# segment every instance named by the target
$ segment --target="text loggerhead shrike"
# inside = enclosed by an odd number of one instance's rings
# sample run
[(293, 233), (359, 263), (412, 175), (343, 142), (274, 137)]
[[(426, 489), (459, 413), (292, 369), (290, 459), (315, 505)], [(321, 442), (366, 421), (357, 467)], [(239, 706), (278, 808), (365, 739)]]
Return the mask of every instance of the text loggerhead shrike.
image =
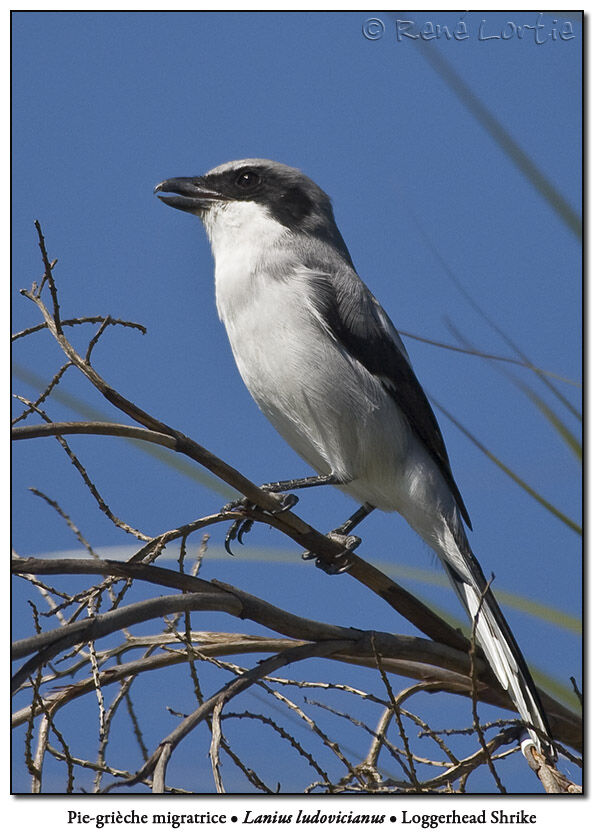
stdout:
[(240, 374), (257, 404), (288, 443), (320, 474), (318, 478), (304, 479), (302, 485), (332, 482), (363, 505), (360, 518), (373, 508), (399, 512), (437, 554), (472, 620), (477, 619), (476, 634), (491, 667), (523, 719), (542, 732), (529, 731), (532, 742), (555, 758), (547, 719), (525, 660), (468, 543), (463, 524), (471, 522), (453, 476), (442, 435), (429, 402), (412, 369), (405, 347), (387, 314), (357, 275), (347, 248), (335, 222), (329, 197), (299, 170), (269, 160), (247, 159), (225, 164), (197, 177), (167, 179), (154, 188), (165, 204), (196, 215), (203, 221), (214, 255), (217, 310), (225, 326)]

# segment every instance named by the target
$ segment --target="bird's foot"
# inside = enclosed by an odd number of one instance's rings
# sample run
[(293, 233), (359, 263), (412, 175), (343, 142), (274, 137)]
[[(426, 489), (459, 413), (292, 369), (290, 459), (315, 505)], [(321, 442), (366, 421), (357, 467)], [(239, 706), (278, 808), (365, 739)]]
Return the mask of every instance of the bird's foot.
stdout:
[[(239, 544), (243, 545), (244, 536), (248, 534), (252, 528), (254, 520), (250, 518), (237, 518), (230, 526), (226, 534), (224, 544), (226, 550), (230, 555), (234, 555), (231, 549), (231, 543), (237, 540)], [(275, 493), (281, 500), (277, 509), (265, 511), (272, 516), (276, 515), (292, 508), (298, 503), (299, 498), (292, 494), (283, 494)], [(222, 509), (222, 512), (241, 511), (245, 513), (255, 509), (258, 506), (244, 498), (226, 504)]]
[(327, 534), (329, 538), (341, 545), (343, 547), (343, 551), (335, 556), (332, 561), (324, 560), (315, 553), (307, 551), (302, 554), (302, 559), (307, 560), (315, 560), (316, 567), (320, 568), (329, 575), (333, 575), (342, 573), (348, 570), (351, 566), (353, 562), (351, 555), (354, 550), (361, 544), (361, 537), (350, 535), (345, 535), (339, 528)]

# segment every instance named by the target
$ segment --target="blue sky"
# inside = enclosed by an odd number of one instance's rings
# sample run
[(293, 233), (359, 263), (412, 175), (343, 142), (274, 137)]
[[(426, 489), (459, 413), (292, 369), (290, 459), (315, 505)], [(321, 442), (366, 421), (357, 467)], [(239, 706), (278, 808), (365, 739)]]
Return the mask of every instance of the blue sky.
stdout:
[[(453, 274), (478, 306), (539, 366), (574, 382), (581, 381), (581, 249), (578, 239), (433, 68), (427, 53), (442, 55), (577, 213), (581, 207), (581, 26), (572, 16), (573, 39), (561, 40), (562, 18), (542, 17), (544, 44), (531, 37), (505, 39), (514, 24), (536, 25), (536, 13), (467, 13), (468, 40), (397, 40), (390, 13), (375, 14), (385, 25), (384, 37), (370, 41), (361, 32), (368, 13), (67, 13), (14, 13), (13, 19), (13, 331), (38, 323), (36, 308), (17, 293), (43, 274), (32, 220), (41, 220), (50, 256), (60, 259), (56, 273), (64, 316), (107, 314), (144, 323), (148, 334), (113, 328), (94, 350), (96, 367), (111, 384), (146, 410), (190, 435), (258, 483), (309, 473), (259, 412), (240, 380), (214, 306), (211, 254), (198, 220), (166, 208), (152, 194), (153, 185), (164, 178), (198, 174), (233, 158), (266, 157), (299, 167), (331, 194), (339, 227), (358, 270), (401, 331), (458, 345), (456, 332), (477, 349), (511, 357), (510, 349), (452, 281)], [(573, 454), (517, 384), (529, 384), (578, 435), (581, 426), (529, 371), (405, 339), (423, 387), (486, 446), (569, 517), (580, 523), (580, 469)], [(581, 583), (580, 538), (507, 478), (447, 418), (439, 414), (454, 472), (475, 527), (470, 541), (487, 575), (495, 573), (495, 589), (519, 594), (580, 617)], [(223, 528), (214, 528), (202, 576), (216, 577), (307, 617), (366, 628), (412, 633), (408, 625), (348, 577), (330, 578), (300, 561), (299, 550), (268, 529), (255, 529), (234, 560), (222, 559)], [(225, 499), (119, 439), (77, 438), (72, 443), (116, 514), (153, 535), (218, 508)], [(133, 543), (99, 514), (55, 440), (18, 442), (13, 457), (13, 539), (21, 556), (70, 550), (78, 545), (64, 523), (27, 488), (33, 485), (60, 502), (98, 550)], [(581, 675), (581, 648), (577, 635), (507, 607), (505, 612), (530, 663), (564, 683)], [(385, 568), (421, 568), (437, 581), (443, 579), (432, 555), (398, 516), (374, 514), (362, 525), (360, 554)], [(15, 390), (33, 399), (36, 389), (19, 377), (25, 367), (49, 381), (61, 363), (60, 353), (45, 333), (15, 343)], [(297, 511), (320, 530), (335, 526), (355, 509), (350, 500), (330, 488), (301, 496)], [(409, 578), (403, 583), (457, 616), (462, 613), (450, 588)], [(69, 371), (62, 388), (114, 419), (118, 417), (85, 382)], [(428, 21), (455, 29), (459, 14), (414, 12), (403, 16), (421, 26)], [(535, 789), (534, 776), (519, 762), (501, 766), (521, 791)], [(32, 624), (21, 617), (22, 582), (15, 589), (15, 631), (27, 634)], [(55, 420), (81, 417), (58, 400), (46, 407)], [(447, 726), (450, 708), (430, 701), (428, 715)], [(556, 382), (575, 407), (580, 407), (580, 387)], [(14, 788), (28, 790), (18, 753)], [(156, 706), (156, 722), (168, 731), (172, 722)], [(493, 790), (488, 776), (477, 779), (476, 790)], [(89, 329), (71, 336), (81, 346), (93, 331)], [(195, 628), (211, 627), (197, 615)]]

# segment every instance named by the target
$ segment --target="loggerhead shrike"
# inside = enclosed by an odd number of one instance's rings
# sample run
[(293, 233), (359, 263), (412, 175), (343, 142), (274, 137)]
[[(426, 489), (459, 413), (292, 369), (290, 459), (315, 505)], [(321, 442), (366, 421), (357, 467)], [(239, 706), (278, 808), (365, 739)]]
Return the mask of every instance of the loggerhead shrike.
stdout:
[(547, 719), (525, 660), (468, 543), (463, 521), (470, 527), (469, 517), (452, 473), (443, 438), (432, 408), (412, 369), (406, 350), (391, 320), (357, 274), (347, 248), (335, 222), (329, 197), (299, 170), (265, 159), (246, 159), (221, 165), (203, 176), (167, 179), (154, 187), (158, 197), (169, 206), (197, 215), (205, 226), (214, 257), (217, 312), (225, 325), (239, 372), (256, 403), (294, 450), (320, 475), (291, 483), (291, 487), (333, 483), (364, 506), (352, 518), (359, 520), (374, 508), (399, 512), (437, 555), (476, 627), (477, 637), (497, 678), (511, 698), (523, 720), (542, 732), (529, 731), (531, 741), (555, 758)]

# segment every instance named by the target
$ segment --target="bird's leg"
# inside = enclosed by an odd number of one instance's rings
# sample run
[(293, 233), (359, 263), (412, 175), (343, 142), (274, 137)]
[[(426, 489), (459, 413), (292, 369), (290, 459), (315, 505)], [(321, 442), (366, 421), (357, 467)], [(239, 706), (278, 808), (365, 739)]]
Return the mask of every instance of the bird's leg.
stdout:
[(351, 565), (349, 554), (361, 544), (361, 538), (350, 535), (351, 531), (374, 510), (373, 506), (366, 503), (360, 507), (341, 525), (330, 532), (327, 536), (345, 547), (343, 552), (337, 555), (332, 563), (323, 560), (311, 551), (307, 551), (301, 555), (304, 560), (316, 559), (316, 565), (330, 575), (345, 572)]
[(345, 483), (335, 475), (331, 474), (320, 475), (263, 484), (261, 489), (276, 493), (286, 490), (302, 489), (316, 486), (327, 485), (339, 485)]
[[(324, 485), (337, 485), (343, 482), (333, 474), (328, 474), (274, 482), (261, 485), (261, 489), (278, 495), (287, 490), (301, 489)], [(231, 543), (236, 540), (243, 545), (243, 538), (251, 529), (254, 523), (252, 519), (238, 519), (231, 524), (225, 538), (225, 549), (232, 556)], [(296, 496), (289, 494), (283, 496), (283, 500), (278, 509), (269, 512), (274, 515), (292, 508), (299, 500)], [(245, 509), (256, 506), (243, 498), (229, 503), (223, 507), (223, 512), (239, 509)]]
[(340, 526), (332, 531), (333, 534), (343, 535), (347, 535), (376, 508), (367, 503), (360, 507)]

